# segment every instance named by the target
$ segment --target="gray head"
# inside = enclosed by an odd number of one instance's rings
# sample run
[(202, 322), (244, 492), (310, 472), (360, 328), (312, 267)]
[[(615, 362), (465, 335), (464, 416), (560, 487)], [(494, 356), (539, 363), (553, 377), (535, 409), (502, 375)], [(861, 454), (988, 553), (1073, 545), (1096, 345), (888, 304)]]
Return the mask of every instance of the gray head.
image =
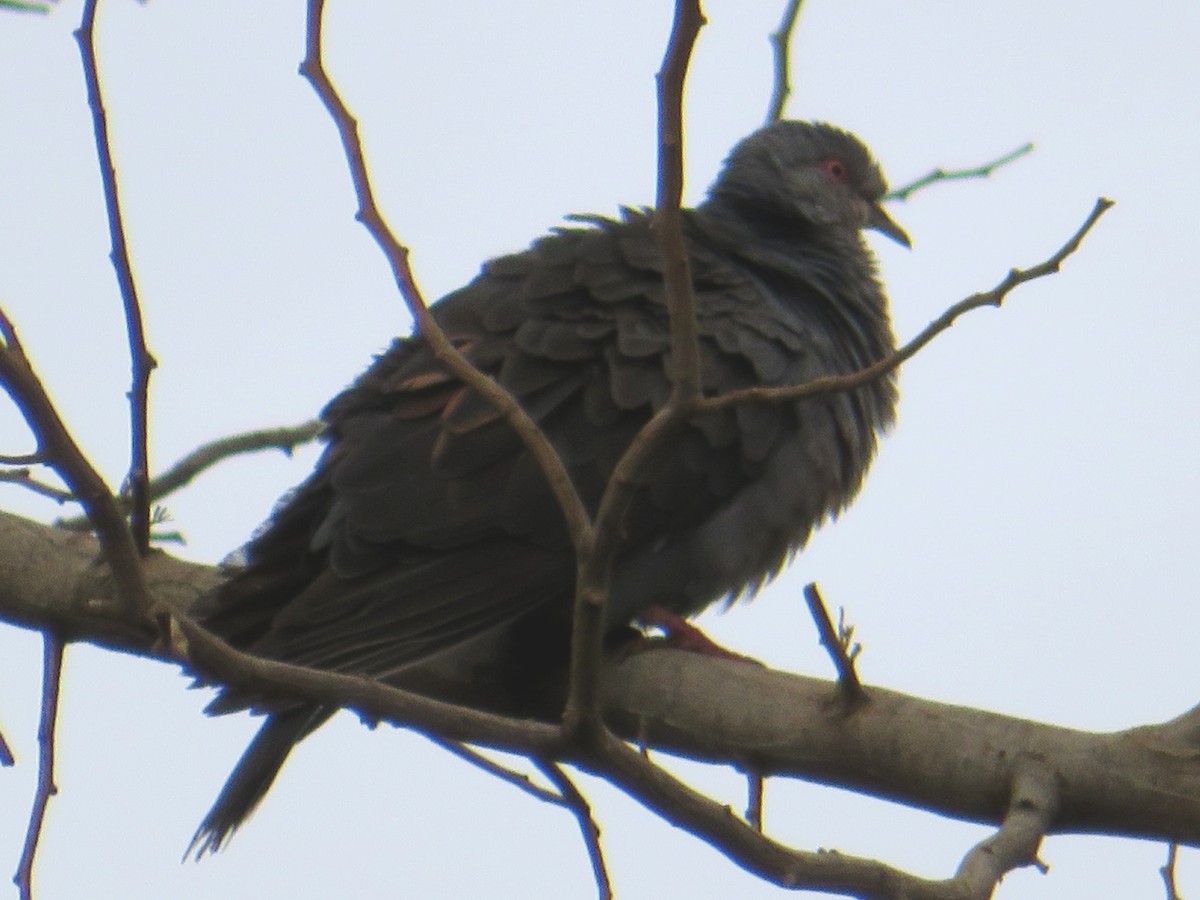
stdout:
[(709, 195), (713, 202), (750, 213), (756, 218), (768, 215), (775, 219), (820, 228), (876, 229), (908, 247), (909, 237), (885, 212), (879, 202), (887, 190), (886, 180), (864, 144), (851, 134), (826, 124), (781, 120), (754, 132), (734, 147)]

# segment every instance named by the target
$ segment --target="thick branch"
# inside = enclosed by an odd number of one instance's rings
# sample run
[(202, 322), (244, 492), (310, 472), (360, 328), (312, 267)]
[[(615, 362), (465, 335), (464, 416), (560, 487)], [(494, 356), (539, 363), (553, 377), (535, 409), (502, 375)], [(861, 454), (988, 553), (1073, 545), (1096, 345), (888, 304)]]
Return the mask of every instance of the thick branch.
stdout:
[[(1200, 708), (1167, 723), (1108, 734), (1083, 732), (925, 700), (871, 686), (869, 702), (847, 716), (831, 682), (781, 673), (741, 662), (662, 648), (608, 663), (604, 673), (606, 719), (620, 734), (654, 748), (708, 762), (736, 765), (769, 775), (797, 777), (852, 788), (963, 819), (999, 824), (1008, 815), (1016, 777), (1028, 760), (1039, 760), (1056, 773), (1060, 800), (1050, 833), (1104, 833), (1200, 845)], [(92, 536), (68, 533), (0, 512), (0, 618), (29, 627), (59, 629), (63, 636), (164, 659), (168, 658), (134, 622), (124, 621), (111, 601), (112, 586), (93, 566), (99, 546)], [(278, 685), (283, 692), (348, 705), (367, 715), (406, 723), (442, 736), (522, 753), (552, 754), (561, 741), (557, 728), (481, 713), (464, 716), (459, 707), (409, 695), (366, 680), (258, 662), (263, 671), (275, 669), (260, 686)], [(156, 601), (185, 611), (201, 601), (220, 579), (216, 570), (156, 554), (147, 559), (147, 579)], [(297, 671), (296, 677), (278, 677), (280, 669)]]

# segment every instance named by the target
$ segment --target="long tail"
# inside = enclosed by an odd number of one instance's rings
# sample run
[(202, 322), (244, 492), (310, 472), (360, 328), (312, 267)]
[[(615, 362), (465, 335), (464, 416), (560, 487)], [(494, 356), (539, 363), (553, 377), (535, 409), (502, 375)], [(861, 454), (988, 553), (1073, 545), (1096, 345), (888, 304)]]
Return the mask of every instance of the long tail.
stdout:
[(198, 861), (207, 853), (217, 852), (249, 816), (267, 793), (293, 746), (326, 721), (333, 713), (328, 707), (305, 706), (269, 715), (229, 777), (216, 801), (197, 830), (184, 854), (185, 859), (193, 854)]

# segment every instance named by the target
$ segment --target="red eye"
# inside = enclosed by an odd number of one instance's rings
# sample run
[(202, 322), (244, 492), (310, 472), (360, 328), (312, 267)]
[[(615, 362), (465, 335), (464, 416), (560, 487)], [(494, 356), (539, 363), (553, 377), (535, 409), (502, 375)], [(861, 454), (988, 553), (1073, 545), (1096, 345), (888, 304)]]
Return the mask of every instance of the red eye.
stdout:
[(836, 181), (844, 183), (848, 177), (847, 169), (841, 161), (837, 159), (828, 159), (822, 162), (822, 167), (827, 174)]

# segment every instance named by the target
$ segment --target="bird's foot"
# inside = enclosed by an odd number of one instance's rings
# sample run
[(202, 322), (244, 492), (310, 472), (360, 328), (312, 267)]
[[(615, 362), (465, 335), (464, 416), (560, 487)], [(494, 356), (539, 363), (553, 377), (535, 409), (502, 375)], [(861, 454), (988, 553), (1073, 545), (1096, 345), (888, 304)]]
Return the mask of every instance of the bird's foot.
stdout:
[(716, 643), (688, 620), (661, 606), (654, 606), (647, 610), (639, 617), (638, 622), (643, 627), (657, 629), (662, 632), (662, 637), (649, 638), (645, 649), (669, 647), (715, 657), (759, 664), (757, 660), (730, 650)]

